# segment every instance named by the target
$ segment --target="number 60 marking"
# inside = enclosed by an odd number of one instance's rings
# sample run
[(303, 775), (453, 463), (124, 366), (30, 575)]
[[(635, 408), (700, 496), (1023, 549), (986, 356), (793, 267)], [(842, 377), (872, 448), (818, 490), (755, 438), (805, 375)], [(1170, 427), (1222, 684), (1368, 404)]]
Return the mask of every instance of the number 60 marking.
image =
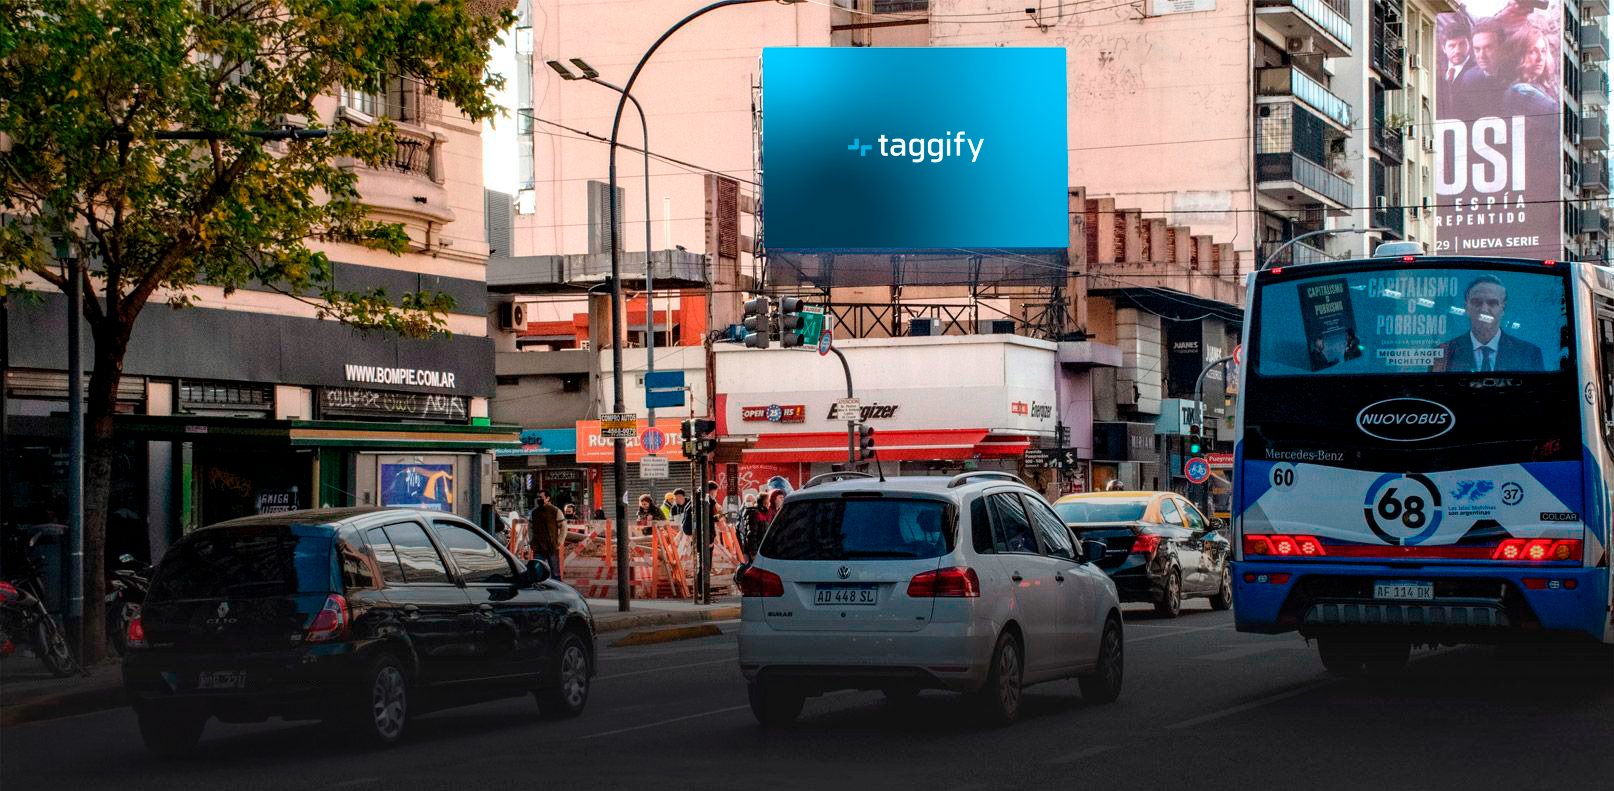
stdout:
[(1294, 465), (1286, 463), (1282, 463), (1274, 466), (1271, 471), (1270, 480), (1272, 487), (1280, 489), (1292, 488), (1295, 482), (1296, 472)]

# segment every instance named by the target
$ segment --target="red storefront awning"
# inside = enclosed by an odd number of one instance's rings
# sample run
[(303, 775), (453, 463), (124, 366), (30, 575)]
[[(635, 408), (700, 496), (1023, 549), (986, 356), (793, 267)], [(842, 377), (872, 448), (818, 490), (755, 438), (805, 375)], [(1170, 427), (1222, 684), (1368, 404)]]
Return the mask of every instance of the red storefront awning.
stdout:
[[(875, 446), (879, 459), (888, 461), (961, 460), (974, 457), (979, 452), (978, 445), (989, 436), (985, 429), (963, 429), (884, 431), (876, 429)], [(843, 432), (760, 435), (755, 446), (744, 451), (743, 458), (745, 462), (845, 462), (847, 458), (847, 435)]]
[(1031, 438), (1025, 435), (1007, 434), (989, 434), (976, 444), (975, 453), (985, 458), (1017, 458), (1023, 456), (1025, 452), (1031, 445)]

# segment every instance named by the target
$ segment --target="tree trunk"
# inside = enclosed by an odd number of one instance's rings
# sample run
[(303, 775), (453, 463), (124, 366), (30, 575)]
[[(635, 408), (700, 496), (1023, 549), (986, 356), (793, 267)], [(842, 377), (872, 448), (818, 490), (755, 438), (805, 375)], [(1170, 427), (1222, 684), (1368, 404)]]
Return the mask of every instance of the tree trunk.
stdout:
[[(83, 601), (81, 660), (86, 666), (99, 661), (105, 654), (105, 547), (113, 470), (117, 449), (113, 434), (116, 397), (127, 345), (128, 331), (121, 327), (96, 327), (94, 331), (94, 363), (89, 383), (85, 430), (84, 510), (82, 547)], [(114, 320), (109, 317), (105, 323), (112, 324)]]

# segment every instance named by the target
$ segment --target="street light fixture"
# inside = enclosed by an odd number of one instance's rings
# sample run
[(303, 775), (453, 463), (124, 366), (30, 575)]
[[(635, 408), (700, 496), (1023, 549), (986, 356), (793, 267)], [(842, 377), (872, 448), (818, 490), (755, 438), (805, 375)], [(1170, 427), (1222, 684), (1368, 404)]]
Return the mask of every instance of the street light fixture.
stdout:
[(1311, 237), (1323, 235), (1342, 234), (1394, 233), (1393, 229), (1378, 227), (1368, 228), (1344, 228), (1324, 229), (1308, 232), (1291, 238), (1272, 251), (1261, 264), (1260, 270), (1264, 270), (1270, 267), (1273, 262), (1282, 251), (1297, 242)]

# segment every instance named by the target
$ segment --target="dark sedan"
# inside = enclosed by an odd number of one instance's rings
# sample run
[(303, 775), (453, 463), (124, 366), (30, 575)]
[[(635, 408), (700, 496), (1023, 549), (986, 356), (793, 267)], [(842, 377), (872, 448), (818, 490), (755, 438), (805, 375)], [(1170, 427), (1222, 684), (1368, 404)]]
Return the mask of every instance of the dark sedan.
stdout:
[(1097, 563), (1115, 582), (1121, 602), (1144, 601), (1155, 603), (1157, 613), (1165, 617), (1177, 617), (1184, 597), (1209, 597), (1213, 609), (1224, 610), (1232, 607), (1232, 587), (1229, 573), (1230, 543), (1219, 528), (1186, 499), (1171, 492), (1099, 492), (1064, 496), (1053, 507), (1078, 539), (1104, 541), (1107, 552)]
[(431, 710), (531, 693), (545, 716), (570, 717), (583, 712), (594, 670), (595, 644), (592, 620), (584, 599), (536, 560), (524, 565), (474, 525), (451, 515), (416, 510), (328, 509), (249, 517), (198, 530), (177, 541), (158, 565), (142, 613), (129, 627), (131, 650), (123, 665), (124, 682), (147, 747), (161, 755), (184, 754), (196, 745), (209, 718), (247, 723), (272, 717), (324, 720), (337, 725), (346, 736), (384, 747), (402, 738), (409, 717)]

